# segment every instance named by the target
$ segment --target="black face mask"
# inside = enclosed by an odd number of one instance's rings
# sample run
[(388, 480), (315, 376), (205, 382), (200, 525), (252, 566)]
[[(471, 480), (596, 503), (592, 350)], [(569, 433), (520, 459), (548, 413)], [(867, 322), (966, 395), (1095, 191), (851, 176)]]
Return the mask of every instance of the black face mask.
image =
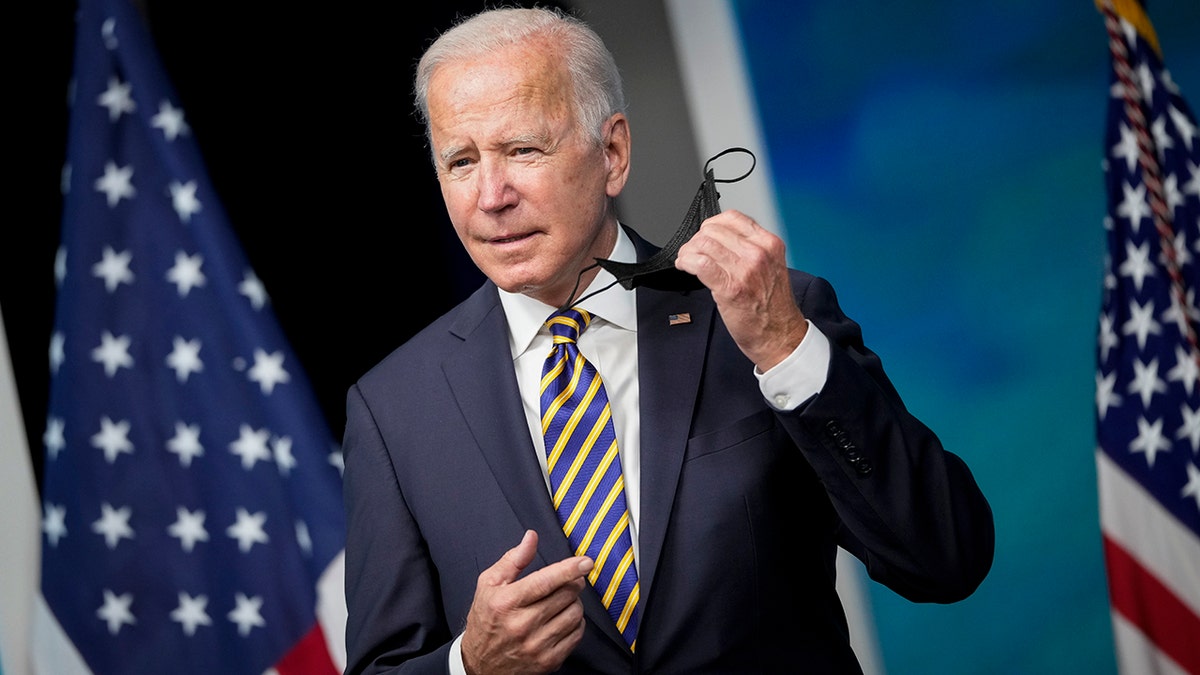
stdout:
[[(673, 267), (680, 247), (695, 235), (703, 221), (720, 212), (719, 197), (715, 187), (715, 183), (734, 183), (746, 178), (755, 168), (756, 158), (752, 152), (744, 148), (731, 147), (713, 156), (705, 163), (704, 178), (680, 226), (662, 248), (653, 257), (641, 262), (629, 263), (597, 258), (595, 264), (581, 271), (580, 276), (597, 265), (612, 274), (625, 289), (630, 290), (638, 286), (669, 291), (683, 291), (696, 290), (704, 286), (696, 276)], [(734, 152), (740, 152), (751, 156), (751, 166), (743, 175), (729, 179), (716, 179), (710, 166), (716, 159)], [(566, 302), (564, 309), (583, 300), (583, 298)], [(610, 285), (591, 294), (606, 290)]]

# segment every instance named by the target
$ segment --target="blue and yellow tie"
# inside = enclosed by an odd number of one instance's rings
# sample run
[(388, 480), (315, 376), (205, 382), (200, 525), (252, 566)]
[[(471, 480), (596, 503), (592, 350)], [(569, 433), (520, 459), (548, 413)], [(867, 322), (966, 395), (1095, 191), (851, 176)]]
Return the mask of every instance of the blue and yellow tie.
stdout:
[(600, 375), (578, 350), (577, 338), (591, 321), (591, 315), (581, 308), (556, 312), (545, 322), (552, 334), (554, 346), (544, 365), (541, 386), (542, 425), (554, 504), (564, 531), (576, 554), (589, 556), (596, 564), (588, 577), (619, 630), (633, 650), (639, 621), (639, 587), (632, 546), (624, 482), (609, 402)]

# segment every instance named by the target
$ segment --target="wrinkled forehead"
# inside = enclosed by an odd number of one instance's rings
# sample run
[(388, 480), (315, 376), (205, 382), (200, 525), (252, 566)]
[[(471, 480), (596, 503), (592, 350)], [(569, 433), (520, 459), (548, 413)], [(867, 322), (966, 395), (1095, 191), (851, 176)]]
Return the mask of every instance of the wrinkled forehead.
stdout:
[(561, 91), (561, 96), (568, 96), (571, 84), (570, 74), (556, 47), (546, 39), (537, 39), (493, 50), (469, 53), (442, 62), (431, 72), (429, 97), (431, 105), (434, 97), (458, 99), (476, 96), (491, 89), (500, 92), (526, 88), (541, 91)]
[(484, 55), (447, 61), (439, 65), (432, 73), (428, 100), (431, 132), (445, 131), (465, 124), (482, 125), (490, 119), (543, 118), (543, 122), (558, 121), (573, 121), (571, 80), (567, 69), (546, 50), (520, 45)]

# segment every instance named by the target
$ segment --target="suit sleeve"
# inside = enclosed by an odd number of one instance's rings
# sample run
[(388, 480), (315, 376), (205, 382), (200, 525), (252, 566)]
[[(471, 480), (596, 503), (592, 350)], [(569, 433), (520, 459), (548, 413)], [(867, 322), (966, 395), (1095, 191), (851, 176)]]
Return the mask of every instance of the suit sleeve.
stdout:
[(344, 494), (348, 527), (346, 553), (346, 593), (348, 613), (346, 636), (348, 663), (346, 675), (362, 673), (448, 673), (448, 652), (452, 636), (446, 622), (437, 590), (435, 568), (399, 486), (394, 468), (371, 411), (357, 385), (347, 395), (347, 422), (343, 444), (344, 462)]
[(822, 278), (805, 277), (796, 288), (802, 310), (832, 342), (827, 381), (819, 394), (795, 411), (780, 414), (782, 422), (822, 481), (841, 522), (837, 543), (863, 561), (870, 577), (915, 602), (955, 602), (972, 594), (990, 570), (994, 552), (994, 526), (991, 508), (964, 461), (944, 448), (936, 434), (909, 412), (884, 371), (879, 358), (863, 344), (860, 327), (842, 312), (832, 286)]

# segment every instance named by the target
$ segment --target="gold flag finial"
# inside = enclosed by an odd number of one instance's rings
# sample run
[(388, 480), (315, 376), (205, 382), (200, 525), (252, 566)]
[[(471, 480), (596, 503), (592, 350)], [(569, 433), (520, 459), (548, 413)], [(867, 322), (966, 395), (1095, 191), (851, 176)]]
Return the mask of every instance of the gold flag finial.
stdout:
[(1138, 0), (1095, 0), (1096, 7), (1103, 12), (1107, 7), (1112, 9), (1118, 17), (1124, 20), (1133, 26), (1141, 37), (1146, 41), (1159, 57), (1161, 61), (1162, 53), (1156, 33), (1142, 3)]

